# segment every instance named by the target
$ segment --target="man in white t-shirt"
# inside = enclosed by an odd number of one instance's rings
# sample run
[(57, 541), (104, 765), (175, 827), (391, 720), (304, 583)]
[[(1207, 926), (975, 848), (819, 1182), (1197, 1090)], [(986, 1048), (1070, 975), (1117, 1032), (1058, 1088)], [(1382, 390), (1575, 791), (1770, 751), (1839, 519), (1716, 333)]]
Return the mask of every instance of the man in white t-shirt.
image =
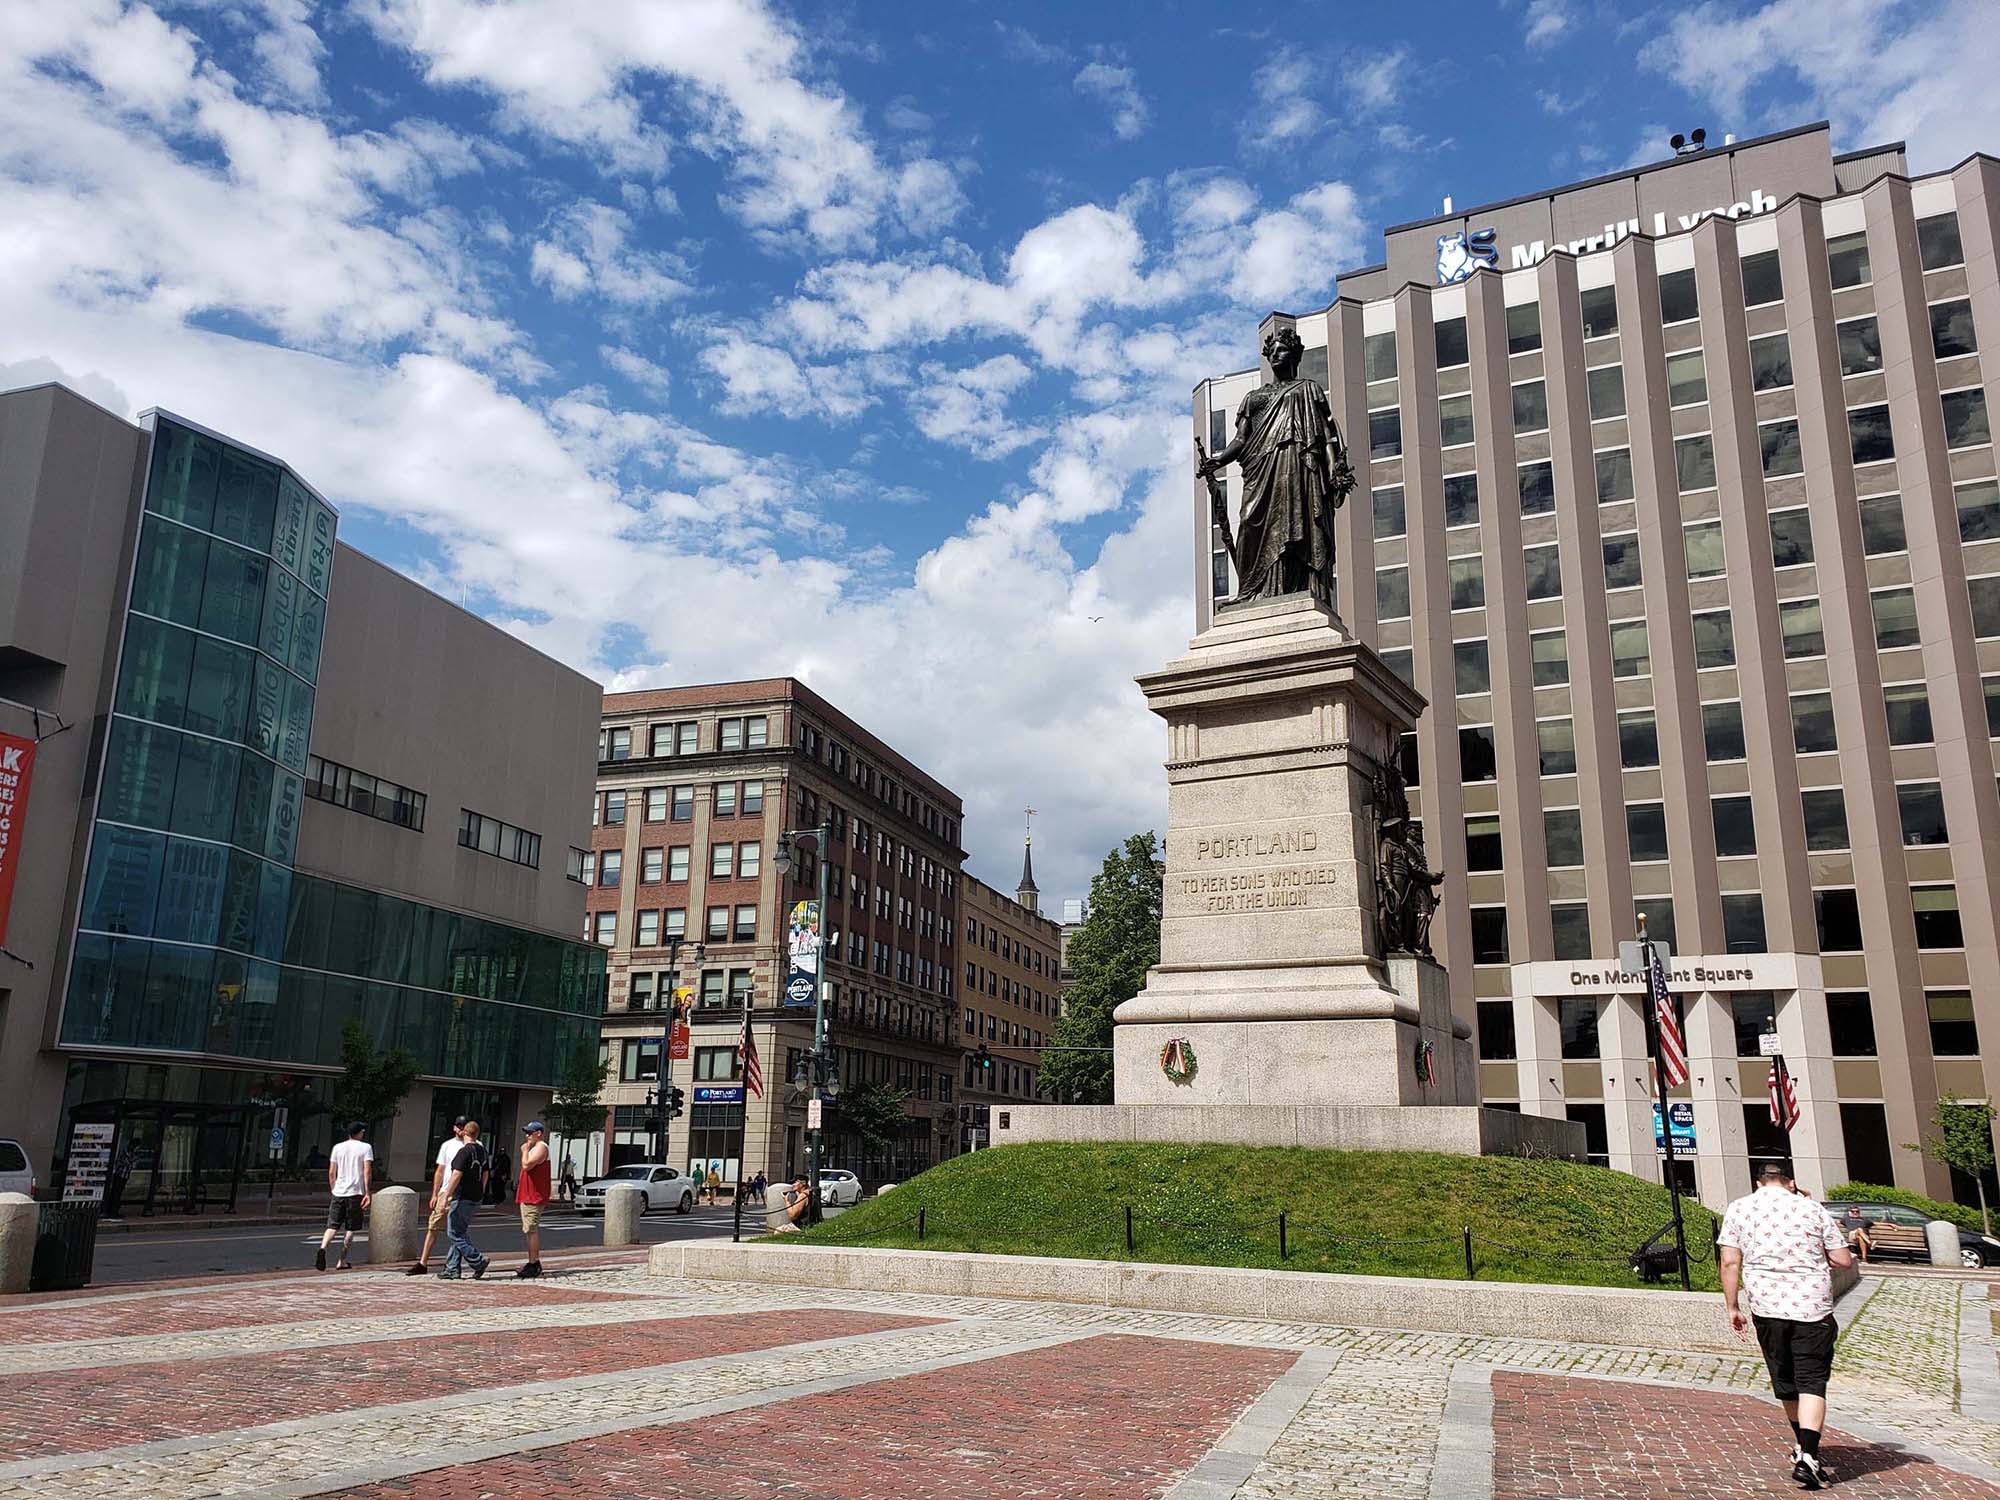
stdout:
[(435, 1155), (432, 1191), (428, 1206), (429, 1218), (418, 1261), (404, 1273), (413, 1276), (428, 1274), (428, 1256), (438, 1236), (445, 1232), (450, 1204), (444, 1192), (445, 1183), (453, 1162), (462, 1147), (467, 1118), (461, 1115), (453, 1119), (451, 1132), (440, 1145)]
[(365, 1122), (356, 1121), (348, 1127), (348, 1139), (334, 1146), (327, 1165), (331, 1200), (321, 1243), (316, 1253), (316, 1269), (325, 1272), (327, 1248), (336, 1232), (343, 1235), (340, 1257), (334, 1269), (351, 1269), (348, 1255), (354, 1233), (363, 1227), (364, 1215), (372, 1196), (373, 1147), (361, 1139), (366, 1129)]

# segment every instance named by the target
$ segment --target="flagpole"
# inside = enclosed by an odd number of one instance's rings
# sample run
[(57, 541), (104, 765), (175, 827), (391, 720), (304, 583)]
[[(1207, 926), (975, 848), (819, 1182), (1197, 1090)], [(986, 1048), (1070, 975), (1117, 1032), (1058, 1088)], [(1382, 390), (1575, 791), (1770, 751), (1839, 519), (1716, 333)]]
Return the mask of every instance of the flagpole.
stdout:
[(750, 1028), (752, 989), (746, 985), (742, 1017), (742, 1039), (738, 1061), (743, 1080), (742, 1119), (739, 1135), (738, 1172), (733, 1196), (734, 1206), (732, 1242), (740, 1242), (744, 1193), (747, 1180), (747, 1133), (749, 1097), (749, 1049), (751, 1045)]
[(1655, 949), (1647, 934), (1645, 913), (1639, 913), (1637, 918), (1646, 982), (1645, 1015), (1647, 1048), (1654, 1068), (1663, 1151), (1662, 1166), (1664, 1183), (1669, 1190), (1676, 1247), (1683, 1290), (1692, 1290), (1683, 1216), (1675, 1169), (1675, 1148), (1666, 1071), (1660, 1053), (1660, 1032), (1657, 1008), (1665, 991), (1663, 986), (1659, 997), (1654, 994)]

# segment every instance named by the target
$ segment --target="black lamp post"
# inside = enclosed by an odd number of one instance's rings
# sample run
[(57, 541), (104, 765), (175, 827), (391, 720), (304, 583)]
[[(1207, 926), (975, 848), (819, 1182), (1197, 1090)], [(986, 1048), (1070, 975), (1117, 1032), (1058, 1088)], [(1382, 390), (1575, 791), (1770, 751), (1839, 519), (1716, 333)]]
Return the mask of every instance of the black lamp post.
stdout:
[[(832, 846), (832, 824), (824, 823), (815, 828), (782, 831), (777, 840), (773, 862), (781, 878), (789, 874), (793, 865), (795, 840), (813, 838), (817, 855), (818, 963), (814, 989), (813, 1043), (808, 1055), (815, 1118), (822, 1115), (829, 1094), (825, 1007), (828, 936), (830, 917), (828, 852)], [(823, 1125), (808, 1125), (808, 1224), (820, 1222), (820, 1174), (822, 1166)], [(788, 992), (785, 1003), (792, 1003)]]

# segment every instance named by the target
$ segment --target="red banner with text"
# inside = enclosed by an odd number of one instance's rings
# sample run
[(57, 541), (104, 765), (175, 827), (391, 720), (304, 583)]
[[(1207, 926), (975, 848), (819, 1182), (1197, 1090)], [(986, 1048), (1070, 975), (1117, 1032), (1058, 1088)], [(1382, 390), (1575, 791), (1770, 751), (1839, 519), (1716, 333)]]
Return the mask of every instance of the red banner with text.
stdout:
[(0, 946), (5, 946), (11, 902), (24, 827), (29, 787), (36, 747), (34, 740), (0, 732)]

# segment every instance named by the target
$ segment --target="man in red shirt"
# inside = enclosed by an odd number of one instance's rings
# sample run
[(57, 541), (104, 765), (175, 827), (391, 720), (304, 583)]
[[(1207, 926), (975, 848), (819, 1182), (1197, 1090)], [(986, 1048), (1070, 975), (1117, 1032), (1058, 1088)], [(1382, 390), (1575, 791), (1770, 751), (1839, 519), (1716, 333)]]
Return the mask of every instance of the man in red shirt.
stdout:
[(551, 1196), (551, 1162), (544, 1127), (539, 1121), (532, 1121), (522, 1129), (527, 1141), (522, 1150), (516, 1190), (516, 1199), (527, 1249), (527, 1262), (516, 1272), (517, 1278), (530, 1279), (541, 1277), (539, 1226), (544, 1209)]

